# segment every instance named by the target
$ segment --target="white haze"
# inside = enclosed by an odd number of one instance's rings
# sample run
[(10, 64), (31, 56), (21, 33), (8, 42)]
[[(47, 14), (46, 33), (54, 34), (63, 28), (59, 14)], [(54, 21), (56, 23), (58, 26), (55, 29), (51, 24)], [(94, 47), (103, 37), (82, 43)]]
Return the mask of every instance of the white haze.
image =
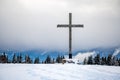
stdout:
[(68, 13), (72, 11), (73, 17), (73, 23), (76, 24), (84, 24), (84, 28), (81, 28), (73, 29), (73, 48), (74, 50), (79, 49), (84, 49), (100, 47), (109, 47), (120, 46), (120, 8), (120, 0), (0, 0), (0, 48), (37, 48), (52, 49), (56, 49), (67, 50), (68, 48), (68, 29), (66, 28), (57, 28), (57, 24), (68, 24)]

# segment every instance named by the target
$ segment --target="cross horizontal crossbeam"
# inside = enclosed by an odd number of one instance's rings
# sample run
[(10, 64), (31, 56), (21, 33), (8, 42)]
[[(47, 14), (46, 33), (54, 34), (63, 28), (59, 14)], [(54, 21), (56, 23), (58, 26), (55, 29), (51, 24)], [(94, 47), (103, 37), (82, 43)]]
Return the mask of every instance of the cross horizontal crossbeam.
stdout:
[(80, 24), (76, 25), (78, 24), (73, 25), (75, 24), (70, 25), (64, 24), (58, 24), (57, 27), (71, 27), (69, 26), (74, 27), (83, 27), (82, 23), (80, 26)]

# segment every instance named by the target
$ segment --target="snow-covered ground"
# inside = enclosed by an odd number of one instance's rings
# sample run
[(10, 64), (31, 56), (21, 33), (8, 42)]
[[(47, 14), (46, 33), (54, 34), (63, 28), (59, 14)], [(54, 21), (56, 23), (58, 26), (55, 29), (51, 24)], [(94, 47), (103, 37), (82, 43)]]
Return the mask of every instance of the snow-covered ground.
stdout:
[(63, 64), (65, 65), (61, 64), (0, 64), (0, 80), (120, 80), (120, 67), (112, 66), (107, 66), (91, 65), (85, 65), (69, 64)]

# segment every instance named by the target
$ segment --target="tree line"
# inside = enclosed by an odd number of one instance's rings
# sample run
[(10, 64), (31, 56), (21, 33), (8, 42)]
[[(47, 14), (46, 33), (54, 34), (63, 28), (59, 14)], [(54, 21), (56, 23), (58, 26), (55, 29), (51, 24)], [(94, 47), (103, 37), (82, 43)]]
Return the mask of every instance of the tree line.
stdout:
[(95, 57), (91, 56), (89, 56), (87, 60), (86, 57), (83, 62), (83, 64), (87, 64), (96, 65), (107, 65), (112, 66), (112, 65), (116, 66), (120, 66), (120, 58), (118, 58), (114, 56), (111, 55), (113, 54), (109, 54), (108, 57), (100, 57), (100, 54), (97, 54)]
[(58, 63), (62, 63), (62, 61), (64, 58), (64, 56), (62, 56), (58, 55), (56, 59), (55, 58), (51, 58), (48, 54), (45, 60), (44, 61), (40, 61), (40, 59), (41, 58), (37, 57), (33, 59), (29, 57), (31, 56), (27, 55), (26, 54), (23, 58), (22, 54), (16, 55), (15, 53), (12, 57), (11, 60), (7, 58), (9, 57), (5, 52), (2, 54), (0, 54), (0, 63), (15, 63), (13, 64), (18, 63), (23, 63), (34, 64), (32, 63), (37, 64), (42, 64), (40, 63), (45, 64), (49, 64)]
[[(40, 58), (38, 57), (34, 58), (34, 59), (29, 56), (30, 55), (25, 55), (23, 58), (22, 54), (16, 55), (15, 53), (12, 57), (11, 60), (7, 57), (9, 57), (5, 52), (2, 54), (0, 54), (0, 63), (15, 63), (13, 64), (17, 63), (21, 63), (36, 64), (50, 64), (59, 63), (63, 63), (63, 59), (65, 59), (64, 56), (60, 56), (59, 54), (56, 58), (51, 58), (50, 54), (49, 56), (48, 54), (46, 58), (44, 61), (40, 61)], [(112, 54), (110, 54), (106, 57), (100, 57), (100, 54), (97, 54), (95, 57), (91, 56), (89, 56), (87, 60), (87, 58), (84, 59), (83, 64), (86, 65), (86, 64), (93, 65), (111, 65), (109, 66), (113, 65), (116, 66), (120, 66), (120, 58), (115, 57), (115, 55), (113, 58)]]

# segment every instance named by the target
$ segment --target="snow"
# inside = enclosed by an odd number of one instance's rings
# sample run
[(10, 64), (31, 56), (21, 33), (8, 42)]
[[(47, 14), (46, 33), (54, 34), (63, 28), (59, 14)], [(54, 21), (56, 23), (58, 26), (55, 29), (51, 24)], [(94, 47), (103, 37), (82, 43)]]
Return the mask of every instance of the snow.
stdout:
[(83, 62), (85, 58), (88, 60), (88, 57), (91, 56), (95, 56), (96, 54), (96, 52), (94, 51), (91, 52), (79, 53), (73, 58), (76, 59), (80, 61), (81, 62)]
[(120, 67), (118, 66), (108, 66), (92, 65), (85, 65), (69, 64), (63, 64), (65, 65), (61, 64), (0, 64), (0, 80), (120, 80)]

